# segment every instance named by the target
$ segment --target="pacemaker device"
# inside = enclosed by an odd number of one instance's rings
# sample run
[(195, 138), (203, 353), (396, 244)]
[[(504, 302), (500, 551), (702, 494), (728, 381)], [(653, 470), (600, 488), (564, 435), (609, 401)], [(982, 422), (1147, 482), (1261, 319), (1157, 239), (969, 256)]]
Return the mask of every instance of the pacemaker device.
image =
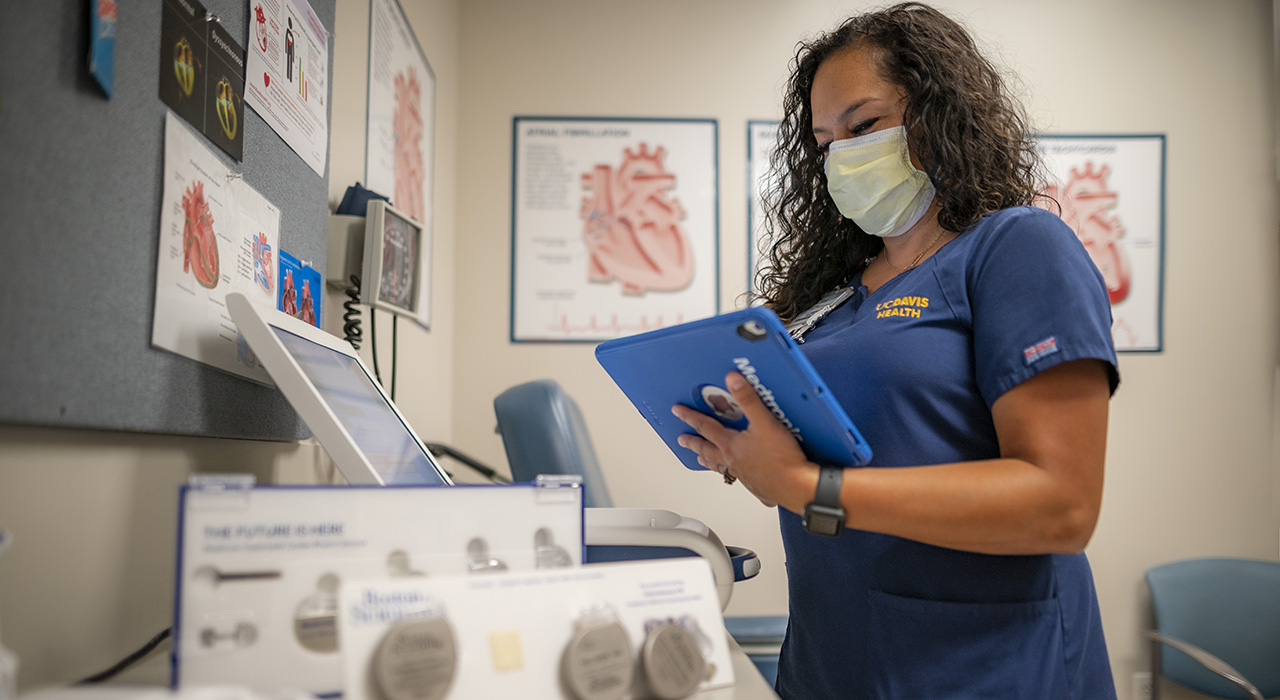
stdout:
[(254, 304), (237, 292), (226, 296), (227, 308), (249, 345), (277, 385), (351, 484), (404, 485), (449, 485), (453, 483), (365, 367), (349, 343), (284, 313)]
[(777, 419), (794, 434), (808, 458), (818, 464), (834, 466), (860, 466), (870, 462), (872, 450), (778, 318), (766, 307), (751, 308), (606, 342), (596, 347), (596, 359), (686, 467), (701, 470), (696, 453), (677, 444), (679, 436), (693, 433), (688, 425), (671, 414), (671, 407), (681, 403), (716, 417), (722, 424), (740, 430), (749, 423), (723, 383), (728, 372), (739, 370)]

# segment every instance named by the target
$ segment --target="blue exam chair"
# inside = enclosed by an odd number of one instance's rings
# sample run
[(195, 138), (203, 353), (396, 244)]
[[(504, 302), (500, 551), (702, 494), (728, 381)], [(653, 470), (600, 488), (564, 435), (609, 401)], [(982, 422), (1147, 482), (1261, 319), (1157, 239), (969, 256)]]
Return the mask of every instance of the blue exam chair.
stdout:
[(1159, 700), (1160, 676), (1212, 697), (1260, 700), (1280, 695), (1280, 562), (1231, 558), (1200, 558), (1170, 563), (1147, 570), (1146, 577), (1155, 614), (1156, 629), (1142, 633), (1151, 641), (1153, 700)]

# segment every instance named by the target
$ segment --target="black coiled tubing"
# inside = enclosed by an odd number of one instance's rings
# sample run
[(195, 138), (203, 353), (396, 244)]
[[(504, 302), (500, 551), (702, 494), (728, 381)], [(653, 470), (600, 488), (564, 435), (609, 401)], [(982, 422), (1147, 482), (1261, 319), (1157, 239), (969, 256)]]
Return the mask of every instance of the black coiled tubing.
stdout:
[(363, 334), (361, 323), (361, 311), (358, 306), (360, 302), (360, 291), (361, 281), (358, 275), (351, 275), (349, 279), (352, 286), (343, 291), (348, 298), (343, 304), (344, 311), (343, 320), (344, 339), (352, 345), (355, 349), (359, 350)]

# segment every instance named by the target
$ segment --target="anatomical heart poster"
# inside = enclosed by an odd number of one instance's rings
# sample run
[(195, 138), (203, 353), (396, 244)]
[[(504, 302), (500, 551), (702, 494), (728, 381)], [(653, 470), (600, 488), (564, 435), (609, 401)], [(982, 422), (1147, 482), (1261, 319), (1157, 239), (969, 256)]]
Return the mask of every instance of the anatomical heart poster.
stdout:
[(599, 341), (652, 330), (714, 315), (718, 310), (718, 219), (717, 124), (714, 120), (604, 119), (515, 117), (513, 141), (512, 341)]
[(224, 298), (236, 291), (267, 309), (275, 309), (279, 279), (278, 270), (280, 210), (224, 166), (219, 158), (171, 112), (166, 117), (163, 189), (152, 340), (153, 345), (229, 372), (270, 384), (269, 377), (247, 345), (227, 311)]
[(1042, 135), (1037, 142), (1049, 174), (1045, 190), (1053, 199), (1042, 204), (1056, 213), (1073, 229), (1101, 273), (1108, 289), (1113, 319), (1112, 330), (1116, 351), (1159, 352), (1162, 348), (1162, 318), (1165, 136), (1161, 135), (1104, 136)]
[[(397, 0), (371, 0), (368, 73), (368, 116), (366, 142), (365, 184), (370, 190), (389, 197), (394, 206), (423, 225), (423, 239), (430, 241), (433, 221), (433, 201), (435, 76), (410, 24)], [(426, 329), (430, 326), (430, 284), (419, 287), (416, 303), (418, 323)], [(421, 248), (419, 264), (424, 268), (424, 278), (430, 279), (430, 246)]]

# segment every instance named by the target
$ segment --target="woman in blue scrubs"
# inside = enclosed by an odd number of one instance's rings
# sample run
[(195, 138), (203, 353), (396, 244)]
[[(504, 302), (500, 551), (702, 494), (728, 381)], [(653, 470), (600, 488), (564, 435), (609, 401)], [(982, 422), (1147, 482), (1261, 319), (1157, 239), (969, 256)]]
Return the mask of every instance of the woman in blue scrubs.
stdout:
[(765, 301), (781, 316), (871, 446), (875, 456), (867, 467), (812, 464), (737, 373), (725, 382), (751, 423), (739, 432), (685, 406), (673, 411), (699, 433), (681, 439), (705, 465), (741, 482), (767, 504), (778, 504), (787, 561), (790, 614), (776, 688), (784, 698), (1104, 700), (1115, 696), (1092, 577), (1083, 550), (1094, 530), (1101, 504), (1109, 399), (1118, 383), (1107, 292), (1101, 276), (1073, 232), (1038, 199), (1038, 158), (1021, 110), (962, 26), (926, 5), (910, 3), (855, 17), (798, 49), (790, 79), (775, 165), (784, 175), (770, 198), (773, 250), (761, 283)]

